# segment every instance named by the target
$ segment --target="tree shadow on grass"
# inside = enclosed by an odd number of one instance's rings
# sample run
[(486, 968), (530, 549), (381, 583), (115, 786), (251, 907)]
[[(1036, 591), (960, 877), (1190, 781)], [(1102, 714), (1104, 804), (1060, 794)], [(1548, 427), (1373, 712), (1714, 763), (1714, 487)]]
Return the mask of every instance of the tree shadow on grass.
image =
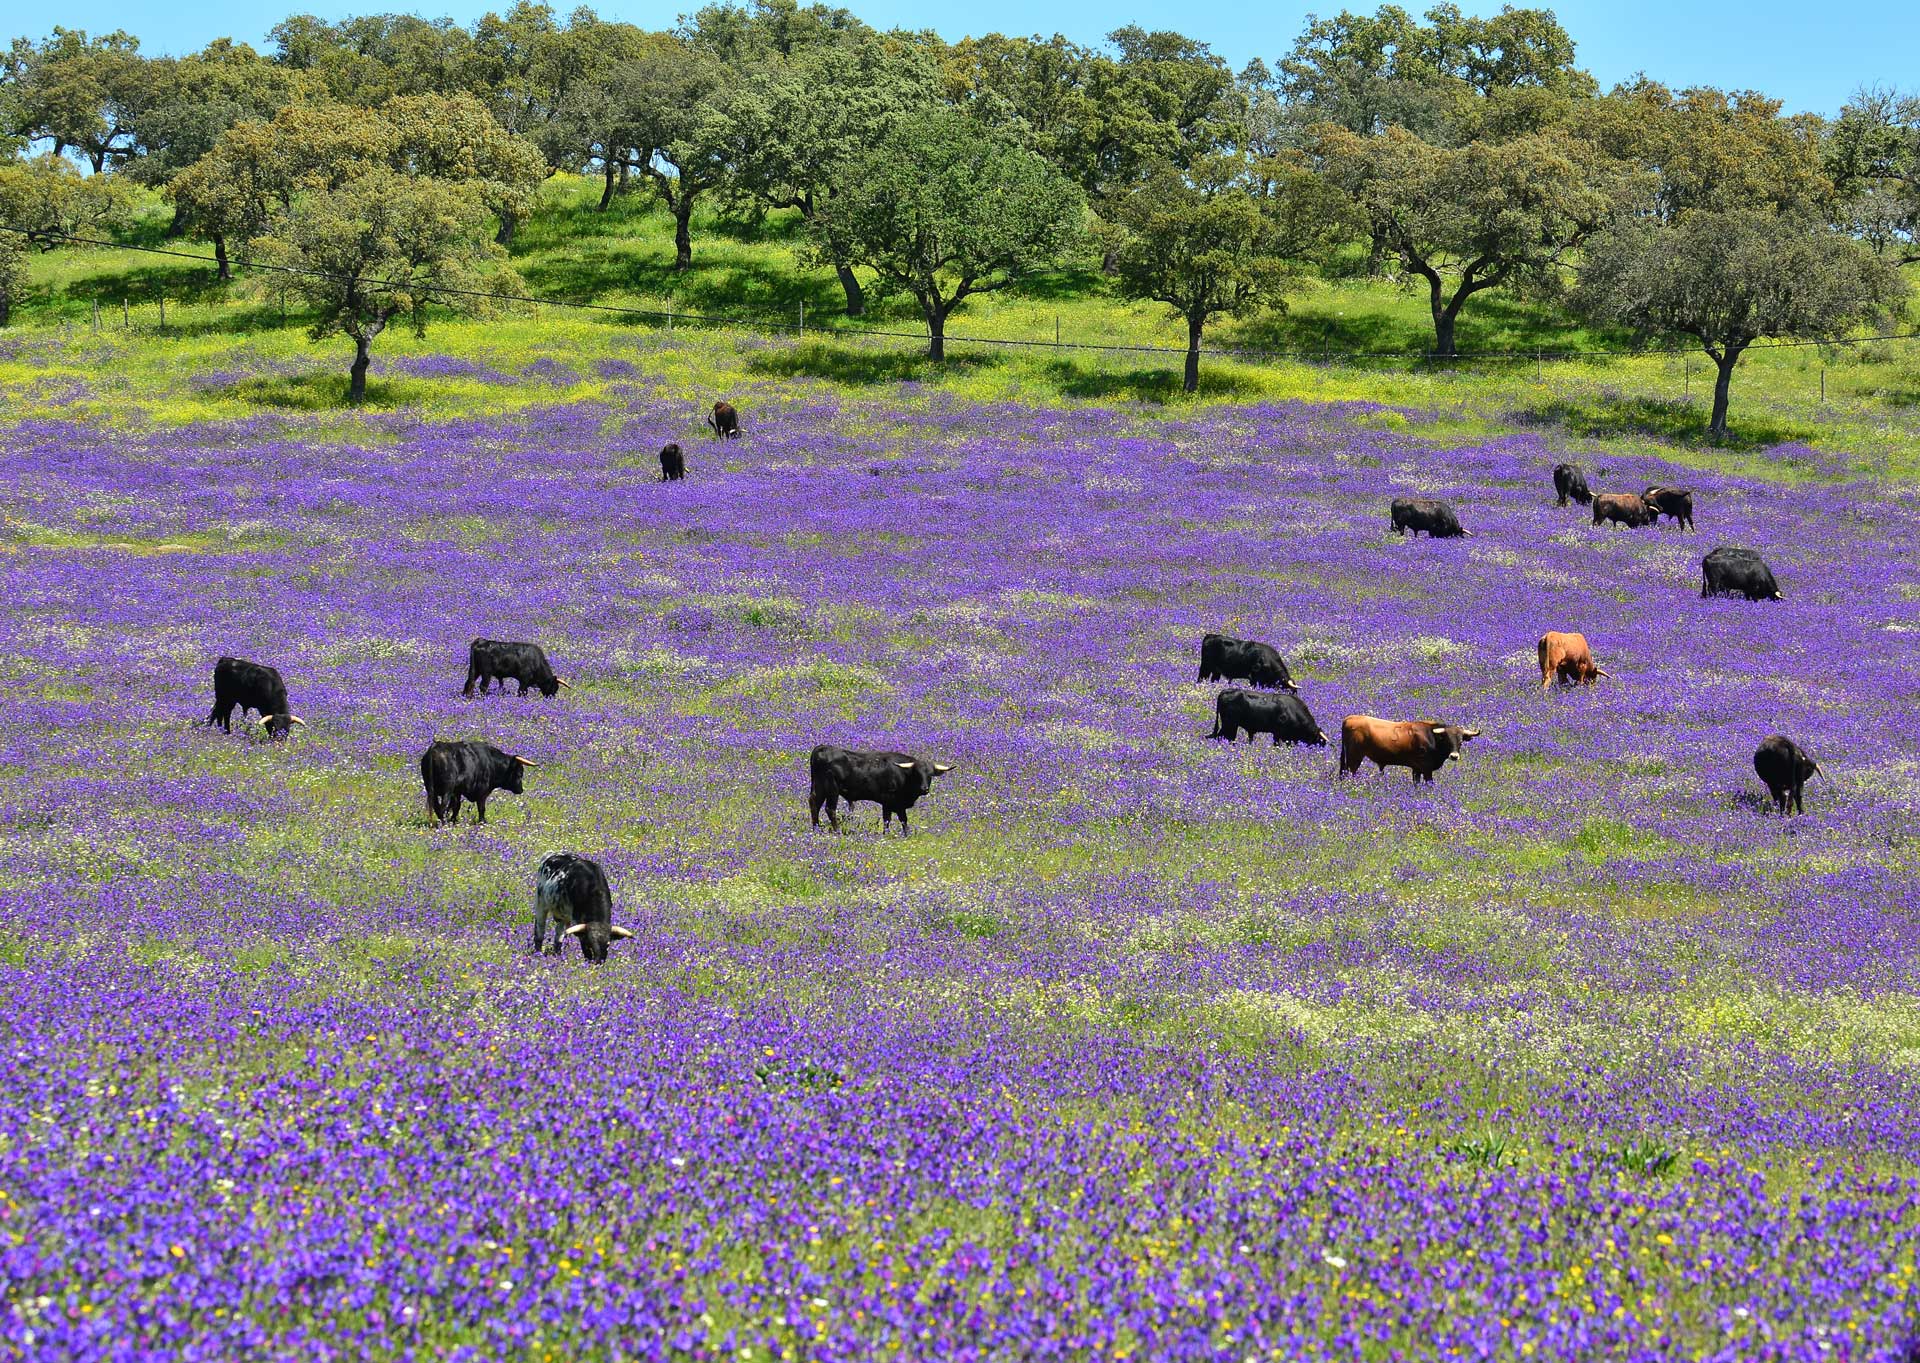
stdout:
[(1714, 444), (1721, 448), (1742, 451), (1758, 450), (1791, 441), (1806, 441), (1817, 437), (1813, 429), (1783, 422), (1764, 413), (1742, 416), (1736, 392), (1730, 413), (1730, 432), (1716, 442), (1708, 437), (1709, 405), (1607, 391), (1593, 394), (1555, 396), (1535, 404), (1513, 409), (1506, 415), (1516, 423), (1538, 426), (1559, 426), (1576, 435), (1598, 438), (1636, 436), (1689, 445)]
[(883, 349), (837, 345), (817, 340), (757, 355), (747, 363), (751, 372), (785, 378), (810, 377), (850, 384), (868, 385), (964, 377), (1001, 364), (1002, 357), (991, 354), (950, 354), (944, 361), (934, 362), (921, 349)]
[(347, 402), (349, 378), (344, 366), (339, 373), (328, 372), (250, 377), (210, 391), (216, 394), (264, 407), (290, 411), (320, 412), (337, 410), (358, 411), (389, 409), (403, 406), (417, 396), (417, 386), (388, 380), (369, 379), (365, 400), (356, 407)]
[[(1045, 365), (1047, 375), (1063, 396), (1084, 399), (1123, 399), (1161, 404), (1177, 401), (1187, 397), (1183, 389), (1182, 357), (1174, 355), (1163, 366), (1086, 370), (1071, 360), (1052, 360)], [(1202, 364), (1198, 397), (1238, 397), (1257, 396), (1263, 388), (1251, 375)]]

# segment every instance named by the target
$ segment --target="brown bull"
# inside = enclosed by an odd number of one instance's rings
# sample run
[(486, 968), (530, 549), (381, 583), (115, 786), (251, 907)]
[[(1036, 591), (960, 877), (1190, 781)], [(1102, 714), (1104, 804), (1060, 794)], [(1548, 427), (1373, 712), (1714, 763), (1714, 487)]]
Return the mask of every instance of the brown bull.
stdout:
[(1578, 633), (1550, 631), (1541, 637), (1537, 646), (1542, 689), (1550, 688), (1555, 678), (1567, 684), (1591, 684), (1599, 678), (1610, 675), (1596, 665), (1584, 635)]
[(1414, 781), (1433, 781), (1433, 774), (1449, 760), (1458, 760), (1466, 743), (1480, 734), (1479, 730), (1425, 721), (1409, 722), (1388, 721), (1365, 715), (1348, 715), (1342, 723), (1339, 773), (1343, 775), (1357, 774), (1364, 761), (1371, 760), (1384, 770), (1390, 766), (1408, 766)]

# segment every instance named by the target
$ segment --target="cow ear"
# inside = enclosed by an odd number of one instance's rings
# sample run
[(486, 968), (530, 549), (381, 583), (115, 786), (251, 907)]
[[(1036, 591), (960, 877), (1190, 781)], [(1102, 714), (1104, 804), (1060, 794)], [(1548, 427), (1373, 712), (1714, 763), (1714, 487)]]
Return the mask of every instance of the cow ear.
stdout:
[(631, 930), (618, 926), (612, 926), (609, 930), (610, 937), (616, 940), (623, 940), (633, 936)]
[(917, 770), (917, 763), (909, 761), (907, 762), (898, 762), (895, 764), (903, 770), (912, 771)]
[(564, 936), (576, 936), (584, 932), (588, 925), (585, 923), (580, 923), (572, 926), (565, 930)]

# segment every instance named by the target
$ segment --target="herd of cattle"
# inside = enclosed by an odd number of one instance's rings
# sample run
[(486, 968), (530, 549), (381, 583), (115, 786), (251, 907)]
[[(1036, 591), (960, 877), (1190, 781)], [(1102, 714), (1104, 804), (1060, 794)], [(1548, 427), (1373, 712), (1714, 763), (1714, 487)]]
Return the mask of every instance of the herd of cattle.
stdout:
[[(1202, 638), (1197, 683), (1230, 682), (1216, 697), (1212, 739), (1236, 742), (1243, 731), (1251, 744), (1263, 733), (1279, 743), (1328, 747), (1280, 652), (1266, 643), (1209, 633)], [(832, 829), (840, 830), (839, 802), (880, 804), (883, 835), (895, 817), (907, 834), (908, 812), (951, 767), (902, 752), (849, 750), (823, 743), (809, 753), (809, 813), (816, 828), (823, 810)], [(610, 942), (633, 935), (612, 923), (612, 895), (603, 869), (589, 858), (559, 851), (544, 858), (536, 874), (533, 951), (541, 952), (549, 918), (557, 927), (550, 954), (558, 954), (566, 937), (578, 937), (586, 960), (605, 961)], [(486, 823), (486, 802), (495, 791), (523, 794), (525, 773), (539, 763), (482, 741), (434, 742), (419, 760), (428, 807), (436, 824), (457, 824), (463, 801), (475, 805), (475, 823)], [(1429, 781), (1449, 761), (1456, 761), (1481, 730), (1427, 720), (1393, 721), (1356, 713), (1342, 720), (1337, 776), (1357, 775), (1365, 762), (1408, 768), (1414, 782)], [(222, 656), (214, 670), (214, 704), (206, 722), (230, 733), (232, 711), (255, 712), (269, 737), (280, 738), (305, 721), (293, 714), (284, 680), (274, 667)], [(1558, 505), (1592, 505), (1594, 521), (1639, 528), (1669, 516), (1680, 528), (1693, 528), (1692, 491), (1654, 485), (1641, 494), (1593, 494), (1579, 464), (1560, 464), (1552, 471)], [(536, 691), (549, 700), (571, 684), (557, 675), (539, 644), (483, 639), (472, 640), (463, 696), (516, 684), (516, 696)], [(1722, 546), (1704, 557), (1701, 596), (1736, 594), (1754, 600), (1784, 600), (1766, 563), (1752, 550)], [(1753, 765), (1779, 813), (1803, 812), (1802, 787), (1820, 769), (1791, 739), (1774, 734), (1754, 754)], [(1608, 675), (1595, 661), (1587, 639), (1580, 633), (1549, 631), (1537, 643), (1541, 685), (1589, 685)], [(1392, 531), (1439, 538), (1470, 536), (1449, 503), (1403, 497), (1390, 504)], [(717, 402), (706, 422), (719, 439), (739, 436), (738, 415), (730, 405)], [(680, 446), (671, 443), (661, 453), (663, 482), (685, 477)]]

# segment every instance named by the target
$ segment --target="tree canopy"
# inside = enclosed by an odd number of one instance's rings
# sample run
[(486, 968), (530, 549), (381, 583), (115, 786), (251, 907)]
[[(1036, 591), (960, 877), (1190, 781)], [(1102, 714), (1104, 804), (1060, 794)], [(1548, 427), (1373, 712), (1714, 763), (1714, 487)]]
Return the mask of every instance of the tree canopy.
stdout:
[(1727, 434), (1730, 387), (1733, 371), (1748, 348), (1759, 339), (1833, 340), (1859, 324), (1884, 318), (1909, 295), (1908, 285), (1894, 265), (1859, 242), (1836, 235), (1812, 213), (1744, 208), (1697, 210), (1674, 224), (1642, 219), (1618, 225), (1594, 243), (1582, 270), (1575, 301), (1587, 315), (1656, 336), (1686, 336), (1695, 339), (1716, 365), (1717, 375), (1709, 433), (1719, 438)]
[(1060, 261), (1081, 233), (1085, 208), (1082, 194), (1042, 157), (956, 111), (944, 108), (903, 117), (882, 144), (856, 159), (841, 191), (819, 209), (812, 225), (818, 258), (870, 267), (884, 285), (903, 290), (916, 300), (928, 327), (930, 358), (944, 359), (944, 325), (951, 312), (969, 296), (1001, 289)]
[(1182, 386), (1190, 393), (1198, 389), (1200, 343), (1206, 323), (1217, 315), (1241, 315), (1280, 304), (1305, 259), (1329, 247), (1342, 234), (1345, 203), (1331, 185), (1299, 167), (1284, 164), (1251, 166), (1236, 157), (1203, 158), (1186, 172), (1166, 162), (1152, 170), (1132, 192), (1112, 206), (1107, 236), (1112, 243), (1118, 283), (1125, 296), (1163, 302), (1186, 322), (1189, 340)]
[(1315, 150), (1328, 178), (1348, 195), (1375, 238), (1426, 286), (1438, 356), (1455, 355), (1457, 318), (1471, 296), (1501, 286), (1554, 289), (1571, 253), (1606, 222), (1633, 206), (1643, 181), (1629, 165), (1609, 157), (1595, 145), (1559, 130), (1529, 134), (1502, 142), (1475, 141), (1457, 149), (1435, 146), (1398, 127), (1369, 139), (1340, 128), (1323, 127)]

